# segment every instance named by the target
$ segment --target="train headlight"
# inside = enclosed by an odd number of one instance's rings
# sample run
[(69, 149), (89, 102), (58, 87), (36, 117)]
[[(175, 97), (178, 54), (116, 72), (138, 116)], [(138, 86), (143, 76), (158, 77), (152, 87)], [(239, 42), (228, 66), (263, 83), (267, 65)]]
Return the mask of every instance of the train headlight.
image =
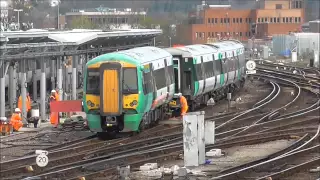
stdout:
[(95, 105), (92, 101), (88, 100), (90, 101), (87, 101), (87, 105), (91, 107), (94, 107)]
[(135, 100), (131, 102), (130, 105), (132, 107), (136, 105), (137, 105), (138, 102)]

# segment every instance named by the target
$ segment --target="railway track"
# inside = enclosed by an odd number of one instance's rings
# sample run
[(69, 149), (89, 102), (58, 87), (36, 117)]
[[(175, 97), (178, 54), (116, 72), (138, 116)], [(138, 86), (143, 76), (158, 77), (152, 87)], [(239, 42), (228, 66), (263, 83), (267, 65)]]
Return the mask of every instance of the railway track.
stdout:
[[(119, 139), (103, 142), (94, 142), (90, 145), (88, 140), (56, 148), (48, 154), (50, 162), (48, 166), (44, 168), (37, 167), (34, 163), (35, 156), (32, 156), (9, 162), (5, 162), (1, 163), (1, 175), (2, 179), (16, 179), (33, 176), (42, 179), (77, 179), (81, 178), (91, 179), (99, 177), (108, 177), (117, 175), (117, 166), (122, 165), (130, 165), (132, 168), (137, 167), (147, 162), (154, 161), (161, 162), (170, 159), (179, 159), (182, 153), (182, 125), (170, 127), (159, 126), (148, 130), (136, 136), (123, 139)], [(315, 134), (320, 130), (315, 128), (319, 123), (319, 116), (306, 116), (313, 115), (315, 111), (319, 110), (319, 99), (314, 103), (298, 111), (285, 114), (282, 110), (294, 104), (300, 96), (301, 91), (307, 91), (318, 97), (317, 93), (299, 85), (304, 82), (297, 82), (291, 79), (275, 77), (276, 72), (273, 77), (262, 73), (258, 75), (261, 80), (268, 81), (273, 88), (269, 95), (259, 101), (250, 109), (242, 112), (232, 113), (216, 116), (206, 118), (206, 120), (214, 120), (217, 124), (216, 132), (217, 144), (207, 147), (208, 149), (217, 148), (226, 148), (239, 145), (253, 144), (280, 139), (286, 139), (295, 138), (298, 136), (304, 137), (297, 142), (310, 138), (310, 134)], [(280, 84), (296, 88), (298, 93), (288, 102), (284, 105), (274, 109), (270, 112), (261, 113), (261, 109), (278, 98), (281, 91)], [(310, 127), (304, 125), (309, 123)]]

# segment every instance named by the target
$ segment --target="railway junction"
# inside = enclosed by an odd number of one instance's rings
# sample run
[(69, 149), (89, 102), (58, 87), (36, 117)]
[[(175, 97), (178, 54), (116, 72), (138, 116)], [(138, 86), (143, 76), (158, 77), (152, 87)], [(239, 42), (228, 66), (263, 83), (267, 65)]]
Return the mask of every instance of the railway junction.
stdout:
[[(279, 64), (262, 60), (256, 60), (256, 74), (248, 75), (244, 88), (232, 94), (230, 101), (222, 100), (199, 110), (204, 112), (193, 121), (202, 121), (204, 125), (198, 124), (192, 126), (203, 127), (201, 133), (193, 133), (192, 138), (197, 139), (192, 146), (187, 130), (185, 121), (169, 120), (133, 136), (127, 135), (111, 140), (101, 140), (88, 132), (63, 132), (43, 127), (41, 131), (16, 134), (1, 138), (1, 179), (129, 179), (171, 179), (175, 178), (186, 179), (286, 179), (294, 180), (303, 179), (319, 179), (320, 154), (319, 135), (320, 130), (319, 117), (319, 103), (320, 73), (318, 69), (293, 66), (289, 63)], [(48, 161), (44, 166), (38, 166), (36, 159), (39, 155), (46, 156)], [(87, 53), (83, 50), (76, 50), (80, 54), (84, 53), (87, 57), (84, 61), (98, 55), (100, 51)], [(73, 99), (77, 99), (76, 91), (79, 80), (72, 84), (71, 90)], [(77, 56), (73, 50), (64, 50), (67, 54), (49, 55), (53, 56), (66, 55)], [(56, 83), (54, 87), (67, 91), (67, 85), (60, 85)], [(150, 44), (157, 33), (154, 33), (145, 40)], [(210, 133), (214, 133), (210, 140), (205, 133), (211, 125)], [(35, 154), (35, 150), (42, 149), (46, 152)], [(71, 80), (78, 78), (76, 73), (72, 73)], [(188, 114), (183, 118), (195, 118)], [(74, 69), (76, 63), (82, 66), (78, 61), (72, 64)], [(22, 148), (23, 152), (15, 151)], [(195, 150), (190, 152), (187, 148)], [(115, 47), (109, 51), (115, 51)], [(45, 90), (39, 91), (44, 94)], [(59, 71), (53, 69), (54, 73)], [(186, 166), (192, 164), (197, 166)], [(187, 142), (190, 146), (186, 147)]]

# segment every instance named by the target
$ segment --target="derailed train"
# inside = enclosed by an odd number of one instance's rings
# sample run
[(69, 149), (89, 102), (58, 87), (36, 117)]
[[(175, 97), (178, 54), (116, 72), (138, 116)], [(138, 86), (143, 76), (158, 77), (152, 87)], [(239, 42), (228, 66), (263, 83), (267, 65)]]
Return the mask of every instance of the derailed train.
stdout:
[(187, 98), (190, 110), (192, 111), (201, 104), (205, 105), (210, 98), (217, 100), (226, 96), (227, 93), (243, 86), (246, 78), (245, 71), (245, 65), (244, 46), (239, 42), (230, 40), (209, 44), (200, 44), (178, 47), (162, 49), (155, 47), (142, 47), (100, 55), (87, 63), (84, 73), (84, 91), (83, 104), (87, 117), (90, 130), (96, 132), (103, 134), (105, 132), (119, 132), (125, 129), (132, 131), (139, 131), (146, 128), (164, 118), (166, 112), (179, 104), (176, 94), (180, 93)]

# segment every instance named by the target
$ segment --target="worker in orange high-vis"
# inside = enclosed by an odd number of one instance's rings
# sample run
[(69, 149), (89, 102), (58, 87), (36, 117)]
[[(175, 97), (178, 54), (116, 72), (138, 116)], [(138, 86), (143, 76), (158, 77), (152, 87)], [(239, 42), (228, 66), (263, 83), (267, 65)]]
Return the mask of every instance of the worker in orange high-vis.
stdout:
[(188, 109), (188, 104), (186, 98), (180, 94), (179, 98), (180, 98), (181, 113), (181, 116), (185, 115), (187, 113)]
[[(51, 112), (50, 115), (50, 123), (56, 128), (58, 126), (59, 122), (59, 113), (57, 112)], [(50, 103), (56, 101), (60, 100), (59, 99), (59, 98), (56, 91), (54, 90), (51, 91), (50, 100), (49, 98), (50, 102)]]
[(18, 108), (16, 108), (14, 113), (12, 115), (10, 122), (13, 127), (14, 132), (15, 131), (18, 131), (23, 125), (21, 115), (21, 110)]
[[(27, 118), (30, 118), (31, 116), (31, 99), (29, 93), (27, 93), (26, 96), (26, 104)], [(20, 94), (18, 101), (18, 107), (21, 111), (22, 109), (22, 97)]]

